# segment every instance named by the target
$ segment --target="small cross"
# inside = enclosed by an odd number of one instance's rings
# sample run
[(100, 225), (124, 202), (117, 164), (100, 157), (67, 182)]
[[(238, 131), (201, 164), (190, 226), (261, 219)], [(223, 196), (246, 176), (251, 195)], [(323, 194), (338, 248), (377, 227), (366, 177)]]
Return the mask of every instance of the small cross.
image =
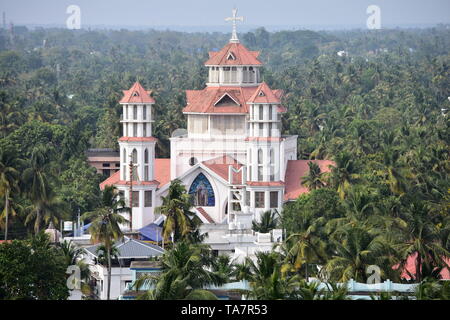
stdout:
[(238, 37), (237, 36), (236, 25), (236, 21), (244, 21), (244, 18), (242, 17), (237, 17), (237, 10), (235, 7), (232, 11), (232, 17), (229, 17), (225, 18), (225, 21), (232, 21), (232, 36), (230, 40), (230, 42), (234, 42), (238, 43), (239, 41)]

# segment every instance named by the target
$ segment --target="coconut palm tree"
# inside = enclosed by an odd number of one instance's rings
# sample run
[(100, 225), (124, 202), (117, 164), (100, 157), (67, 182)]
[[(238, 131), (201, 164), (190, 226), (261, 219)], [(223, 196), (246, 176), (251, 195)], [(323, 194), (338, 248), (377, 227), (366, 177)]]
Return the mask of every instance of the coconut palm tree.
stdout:
[(147, 299), (162, 300), (167, 300), (184, 299), (190, 296), (199, 295), (207, 285), (223, 285), (227, 280), (226, 275), (219, 271), (210, 271), (213, 264), (213, 259), (210, 248), (203, 244), (193, 244), (186, 241), (179, 241), (172, 249), (165, 252), (161, 258), (162, 270), (160, 276), (145, 276), (139, 279), (134, 285), (137, 288), (141, 288), (146, 285), (153, 287), (141, 298)]
[(314, 162), (310, 161), (309, 163), (308, 161), (309, 170), (308, 174), (306, 176), (302, 177), (302, 181), (301, 184), (305, 186), (310, 190), (314, 190), (322, 187), (326, 185), (325, 184), (322, 178), (322, 175), (321, 170), (318, 164)]
[(278, 226), (279, 222), (278, 213), (276, 210), (269, 210), (262, 213), (260, 218), (260, 222), (258, 222), (254, 220), (252, 222), (252, 227), (253, 231), (263, 233), (267, 233), (274, 229)]
[(60, 221), (69, 214), (69, 210), (66, 203), (59, 198), (53, 190), (49, 188), (46, 192), (46, 196), (36, 199), (33, 204), (25, 208), (24, 210), (27, 214), (25, 221), (25, 224), (34, 223), (34, 229), (35, 233), (38, 233), (42, 224), (48, 225), (51, 221), (55, 226), (58, 226)]
[(368, 266), (373, 264), (381, 266), (388, 266), (389, 268), (395, 263), (391, 262), (386, 262), (386, 255), (389, 251), (389, 249), (381, 236), (378, 235), (368, 227), (354, 224), (353, 226), (347, 225), (338, 230), (335, 237), (332, 241), (335, 247), (335, 254), (330, 258), (325, 266), (325, 270), (331, 279), (343, 282), (353, 279), (364, 283), (366, 279), (366, 270)]
[(5, 241), (8, 237), (8, 227), (9, 221), (8, 221), (10, 214), (15, 215), (15, 211), (11, 204), (12, 193), (19, 191), (19, 186), (18, 184), (20, 176), (18, 170), (15, 168), (17, 160), (16, 160), (11, 152), (7, 150), (2, 150), (0, 154), (0, 197), (4, 197), (4, 208), (1, 214), (2, 222), (4, 216), (5, 222)]
[(334, 159), (335, 165), (331, 167), (331, 172), (328, 174), (330, 182), (330, 185), (336, 189), (341, 199), (345, 198), (346, 194), (352, 183), (357, 182), (360, 176), (357, 172), (356, 165), (350, 153), (344, 151), (336, 155)]
[(52, 202), (57, 201), (54, 197), (48, 195), (51, 191), (50, 186), (46, 172), (47, 164), (47, 150), (42, 146), (38, 146), (33, 149), (31, 153), (31, 157), (29, 161), (28, 166), (23, 172), (22, 177), (23, 182), (27, 187), (27, 193), (34, 207), (28, 209), (31, 214), (30, 218), (27, 218), (29, 222), (32, 218), (35, 220), (35, 234), (39, 233), (40, 229), (41, 217), (43, 208), (47, 208), (51, 210), (53, 206)]
[[(420, 201), (412, 201), (407, 208), (401, 212), (400, 217), (405, 223), (396, 231), (400, 233), (401, 240), (396, 247), (401, 256), (402, 260), (400, 267), (402, 270), (410, 257), (416, 255), (415, 266), (415, 274), (410, 276), (418, 282), (423, 281), (425, 270), (428, 270), (430, 273), (436, 268), (450, 267), (446, 265), (445, 258), (450, 257), (450, 252), (442, 245), (448, 242), (449, 233), (443, 231), (433, 220), (425, 203)], [(446, 239), (442, 239), (443, 234)]]
[(162, 198), (162, 206), (155, 208), (155, 212), (165, 216), (165, 220), (163, 226), (163, 236), (165, 241), (168, 241), (172, 234), (173, 236), (173, 240), (177, 241), (186, 236), (194, 229), (194, 223), (191, 219), (195, 214), (189, 210), (192, 208), (192, 203), (190, 198), (180, 180), (176, 179), (172, 181), (168, 191), (168, 195)]
[(83, 214), (82, 219), (91, 221), (91, 224), (88, 230), (91, 235), (91, 242), (100, 242), (104, 245), (107, 257), (108, 279), (107, 299), (110, 300), (111, 274), (111, 254), (114, 241), (120, 240), (124, 237), (120, 226), (129, 224), (129, 221), (122, 216), (121, 213), (129, 211), (124, 202), (117, 194), (115, 186), (106, 186), (102, 193), (102, 202), (100, 207), (93, 211)]

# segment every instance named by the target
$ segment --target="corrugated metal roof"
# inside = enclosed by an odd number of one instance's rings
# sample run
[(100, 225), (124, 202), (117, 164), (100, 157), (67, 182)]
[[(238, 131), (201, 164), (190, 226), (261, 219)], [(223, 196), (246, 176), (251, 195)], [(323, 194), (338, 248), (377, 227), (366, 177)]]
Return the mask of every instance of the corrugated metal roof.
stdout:
[[(123, 242), (116, 243), (115, 246), (118, 250), (118, 259), (135, 258), (146, 258), (151, 257), (158, 256), (162, 255), (164, 251), (161, 247), (151, 244), (129, 238), (125, 238)], [(85, 248), (89, 253), (98, 258), (97, 248), (102, 244), (97, 244), (92, 246)]]

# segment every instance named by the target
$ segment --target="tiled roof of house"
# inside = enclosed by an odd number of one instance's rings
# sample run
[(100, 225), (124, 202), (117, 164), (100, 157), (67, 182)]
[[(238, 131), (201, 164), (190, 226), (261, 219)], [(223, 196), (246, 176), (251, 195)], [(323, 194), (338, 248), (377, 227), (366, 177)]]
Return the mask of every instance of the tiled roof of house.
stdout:
[[(401, 274), (401, 278), (407, 280), (415, 279), (416, 275), (416, 270), (417, 252), (407, 257), (406, 264), (403, 269)], [(450, 258), (443, 258), (443, 262), (448, 266), (447, 268), (443, 268), (441, 272), (440, 273), (442, 280), (450, 280)], [(400, 266), (398, 265), (397, 265), (392, 268), (396, 269)]]
[[(155, 166), (154, 170), (155, 176), (155, 181), (133, 181), (133, 185), (157, 184), (161, 187), (170, 182), (170, 159), (155, 158)], [(100, 183), (100, 189), (103, 190), (106, 185), (129, 185), (129, 181), (120, 180), (120, 171), (117, 171), (107, 179)]]
[[(123, 259), (128, 258), (146, 258), (150, 257), (159, 256), (164, 253), (164, 249), (158, 246), (152, 244), (137, 240), (125, 237), (124, 242), (118, 242), (114, 245), (117, 249), (117, 257)], [(102, 244), (97, 244), (85, 248), (89, 253), (98, 258), (97, 248)]]
[(329, 160), (289, 160), (287, 166), (285, 177), (285, 191), (284, 200), (294, 200), (298, 198), (301, 194), (309, 192), (307, 188), (301, 184), (302, 177), (308, 174), (309, 170), (308, 162), (314, 162), (318, 164), (322, 172), (328, 172), (331, 170), (329, 166), (334, 164), (334, 162)]
[[(230, 165), (236, 169), (240, 169), (243, 165), (229, 155), (225, 155), (219, 157), (202, 162), (205, 166), (227, 181), (228, 181), (229, 177), (229, 167)], [(233, 172), (233, 184), (242, 184), (242, 175), (240, 170), (237, 174)]]
[(120, 101), (119, 103), (155, 103), (155, 101), (151, 96), (151, 91), (149, 91), (145, 90), (139, 82), (135, 82), (132, 87), (128, 90), (124, 90), (123, 92), (124, 96), (123, 97)]
[(215, 51), (209, 52), (209, 59), (205, 63), (205, 65), (227, 65), (231, 66), (242, 65), (261, 65), (262, 63), (257, 59), (259, 55), (259, 51), (252, 51), (248, 50), (245, 46), (240, 43), (228, 43), (219, 51)]

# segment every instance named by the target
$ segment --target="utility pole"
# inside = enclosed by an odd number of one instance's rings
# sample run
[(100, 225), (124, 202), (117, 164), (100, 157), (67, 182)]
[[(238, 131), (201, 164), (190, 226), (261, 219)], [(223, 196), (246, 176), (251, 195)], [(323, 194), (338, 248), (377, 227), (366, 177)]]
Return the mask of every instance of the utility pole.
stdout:
[(133, 201), (133, 191), (132, 187), (133, 177), (133, 168), (134, 164), (133, 163), (132, 154), (130, 154), (129, 171), (129, 184), (130, 182), (129, 196), (130, 202), (129, 200), (130, 214), (130, 231), (132, 231), (132, 219)]

